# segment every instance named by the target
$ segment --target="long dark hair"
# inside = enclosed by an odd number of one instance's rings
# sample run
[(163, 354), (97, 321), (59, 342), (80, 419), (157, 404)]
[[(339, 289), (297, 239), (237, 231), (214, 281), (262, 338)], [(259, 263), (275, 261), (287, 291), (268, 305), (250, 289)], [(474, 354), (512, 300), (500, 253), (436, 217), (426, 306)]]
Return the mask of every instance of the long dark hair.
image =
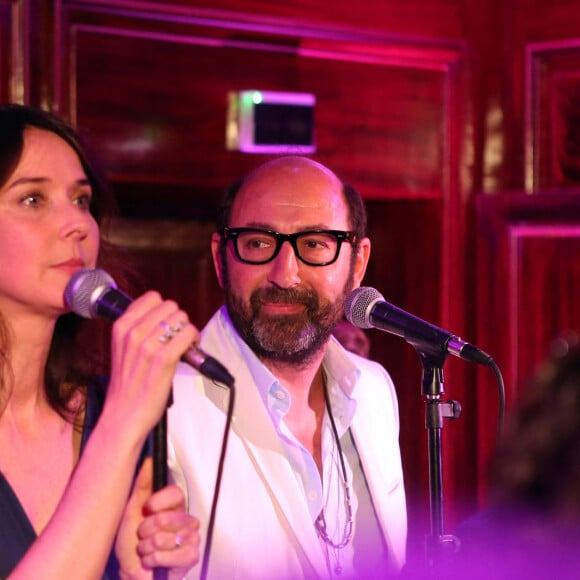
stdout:
[[(50, 112), (17, 104), (0, 105), (0, 188), (7, 182), (20, 160), (24, 145), (24, 133), (27, 128), (35, 128), (51, 132), (67, 143), (75, 152), (91, 185), (93, 193), (90, 211), (99, 226), (100, 234), (100, 247), (98, 266), (108, 271), (120, 287), (127, 287), (125, 260), (118, 248), (107, 241), (106, 236), (110, 220), (116, 213), (117, 209), (112, 191), (99, 166), (90, 157), (88, 145), (72, 127)], [(45, 371), (45, 389), (48, 402), (61, 416), (68, 418), (71, 398), (78, 389), (86, 387), (97, 375), (107, 374), (109, 369), (109, 350), (105, 332), (100, 329), (101, 322), (82, 319), (72, 312), (60, 316), (56, 323)], [(0, 311), (0, 395), (6, 392), (11, 375), (9, 334), (4, 319)]]

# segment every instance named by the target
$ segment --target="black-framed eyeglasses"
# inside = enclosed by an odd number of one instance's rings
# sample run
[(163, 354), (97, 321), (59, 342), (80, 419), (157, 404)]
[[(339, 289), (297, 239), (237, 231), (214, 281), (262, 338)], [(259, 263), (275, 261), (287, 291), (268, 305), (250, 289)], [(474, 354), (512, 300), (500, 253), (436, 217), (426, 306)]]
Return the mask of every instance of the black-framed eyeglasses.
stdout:
[(284, 234), (274, 231), (262, 229), (241, 227), (243, 228), (224, 228), (222, 235), (224, 239), (231, 239), (238, 259), (244, 263), (258, 265), (265, 264), (273, 260), (278, 254), (284, 242), (289, 241), (298, 259), (309, 266), (328, 266), (337, 260), (343, 242), (353, 243), (357, 240), (355, 235), (352, 231), (329, 230), (314, 230), (299, 232), (291, 234)]

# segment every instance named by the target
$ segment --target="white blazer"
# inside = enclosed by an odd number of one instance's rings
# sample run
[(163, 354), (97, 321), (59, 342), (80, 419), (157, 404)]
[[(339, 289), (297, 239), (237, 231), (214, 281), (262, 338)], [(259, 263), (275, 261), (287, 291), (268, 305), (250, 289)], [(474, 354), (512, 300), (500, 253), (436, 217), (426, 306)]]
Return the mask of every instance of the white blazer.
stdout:
[[(293, 471), (249, 370), (226, 330), (227, 315), (222, 307), (203, 330), (202, 349), (224, 364), (235, 379), (235, 409), (226, 457), (208, 566), (207, 580), (289, 580), (329, 578), (325, 557), (316, 533), (300, 481)], [(370, 492), (389, 551), (389, 560), (394, 572), (404, 565), (407, 527), (405, 497), (398, 437), (398, 406), (392, 381), (382, 366), (347, 352), (333, 338), (328, 350), (355, 359), (361, 375), (349, 394), (358, 402), (351, 428)], [(169, 449), (168, 454), (171, 477), (186, 493), (189, 512), (201, 520), (201, 554), (204, 549), (224, 429), (229, 389), (214, 383), (186, 365), (180, 364), (174, 380), (174, 401), (168, 412)], [(188, 578), (200, 578), (201, 562), (189, 573)]]

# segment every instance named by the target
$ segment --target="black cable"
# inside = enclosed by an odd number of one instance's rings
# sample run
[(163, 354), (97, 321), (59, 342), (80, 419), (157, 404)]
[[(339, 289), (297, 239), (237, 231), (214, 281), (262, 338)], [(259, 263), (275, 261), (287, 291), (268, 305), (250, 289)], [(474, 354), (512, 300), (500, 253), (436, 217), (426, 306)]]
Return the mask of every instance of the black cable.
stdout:
[(498, 403), (499, 407), (498, 412), (498, 425), (497, 434), (498, 442), (502, 439), (505, 419), (505, 388), (502, 374), (498, 366), (493, 359), (491, 359), (486, 364), (491, 367), (496, 377), (498, 388)]
[(208, 522), (207, 533), (201, 568), (200, 579), (205, 580), (207, 573), (210, 552), (217, 509), (217, 505), (219, 497), (219, 492), (221, 485), (225, 457), (233, 413), (235, 398), (235, 387), (234, 389), (233, 379), (228, 383), (224, 383), (230, 390), (230, 394), (224, 431), (218, 466), (218, 469), (210, 514)]

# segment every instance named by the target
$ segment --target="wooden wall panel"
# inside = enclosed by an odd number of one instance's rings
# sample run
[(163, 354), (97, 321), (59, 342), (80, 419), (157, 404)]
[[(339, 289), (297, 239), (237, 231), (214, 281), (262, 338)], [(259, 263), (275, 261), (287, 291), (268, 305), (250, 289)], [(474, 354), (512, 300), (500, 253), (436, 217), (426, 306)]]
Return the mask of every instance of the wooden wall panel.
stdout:
[[(442, 284), (441, 258), (442, 246), (442, 200), (423, 200), (406, 200), (383, 202), (374, 200), (368, 203), (370, 236), (373, 242), (370, 262), (365, 284), (376, 287), (389, 302), (428, 320), (440, 322), (441, 318)], [(400, 440), (406, 479), (406, 487), (409, 511), (410, 549), (421, 551), (424, 536), (428, 529), (428, 456), (424, 401), (422, 395), (422, 366), (414, 348), (398, 337), (376, 330), (368, 330), (367, 334), (371, 342), (371, 357), (381, 362), (390, 372), (397, 388), (401, 420)], [(376, 243), (381, 237), (379, 231), (388, 233), (388, 240)], [(449, 479), (446, 483), (445, 496), (449, 495), (451, 489)], [(449, 476), (449, 465), (446, 460), (445, 469)]]
[(580, 143), (578, 135), (580, 131), (580, 38), (543, 43), (530, 43), (527, 47), (526, 69), (528, 77), (528, 84), (526, 92), (526, 185), (528, 191), (540, 191), (552, 188), (580, 188)]
[(23, 54), (24, 42), (22, 21), (23, 15), (23, 3), (12, 0), (0, 0), (0, 102), (10, 102), (14, 101), (23, 102)]
[(208, 312), (212, 313), (223, 303), (222, 294), (215, 275), (210, 250), (210, 236), (214, 229), (212, 223), (186, 220), (140, 220), (119, 218), (112, 223), (110, 240), (126, 249), (127, 253), (140, 276), (143, 289), (151, 288), (169, 292), (189, 314), (191, 320), (200, 327), (207, 322)]
[[(76, 71), (75, 116), (79, 125), (90, 131), (113, 178), (122, 181), (190, 184), (199, 191), (215, 192), (260, 161), (257, 156), (225, 151), (225, 123), (228, 91), (252, 88), (312, 92), (317, 96), (316, 120), (317, 158), (337, 165), (371, 197), (386, 197), (394, 191), (418, 195), (441, 195), (443, 87), (441, 75), (428, 71), (411, 81), (398, 70), (374, 65), (309, 58), (301, 59), (278, 52), (246, 51), (165, 42), (152, 39), (118, 37), (79, 31), (77, 58), (84, 64)], [(131, 76), (131, 70), (151, 70), (151, 76)], [(98, 63), (103, 60), (117, 63), (100, 72)], [(138, 101), (126, 101), (126, 93), (139, 95)], [(422, 122), (418, 127), (412, 120), (421, 116)], [(111, 110), (117, 111), (115, 116), (104, 116)], [(111, 86), (117, 87), (115, 93), (106, 89)]]
[[(569, 330), (580, 329), (580, 306), (577, 299), (580, 289), (580, 198), (572, 194), (545, 193), (536, 195), (480, 196), (478, 205), (480, 210), (478, 275), (480, 279), (478, 307), (478, 344), (490, 352), (497, 352), (496, 361), (501, 368), (505, 381), (508, 412), (517, 400), (518, 394), (541, 362), (548, 355), (551, 342)], [(497, 421), (497, 399), (494, 395), (493, 381), (489, 378), (481, 380), (478, 392), (478, 427), (480, 478), (483, 485), (485, 479), (487, 462), (492, 453)]]
[[(580, 287), (580, 220), (572, 224), (543, 222), (515, 226), (510, 233), (513, 265), (510, 280), (510, 299), (514, 339), (513, 350), (517, 354), (512, 371), (511, 387), (519, 390), (537, 366), (548, 354), (552, 341), (569, 331), (580, 331), (580, 309), (578, 302)], [(512, 402), (517, 398), (517, 390), (511, 397)]]
[(0, 101), (5, 102), (9, 101), (11, 96), (10, 85), (10, 73), (11, 51), (10, 40), (11, 36), (10, 32), (11, 26), (11, 2), (0, 2)]
[(320, 31), (318, 39), (311, 30), (308, 37), (286, 22), (270, 24), (267, 35), (260, 29), (239, 33), (229, 21), (222, 21), (223, 28), (197, 15), (165, 23), (150, 20), (137, 10), (121, 16), (107, 10), (84, 12), (77, 10), (63, 11), (62, 63), (57, 98), (63, 113), (92, 135), (99, 152), (115, 181), (189, 184), (198, 194), (212, 194), (260, 161), (256, 156), (225, 151), (225, 122), (228, 92), (251, 88), (312, 92), (318, 97), (315, 116), (318, 147), (317, 157), (342, 171), (370, 197), (442, 195), (448, 137), (445, 115), (451, 88), (449, 71), (460, 57), (460, 46), (408, 46), (383, 38), (341, 35), (329, 38)]
[[(484, 159), (484, 164), (496, 167), (494, 179), (483, 183), (483, 191), (505, 193), (509, 190), (539, 191), (558, 186), (540, 176), (540, 167), (544, 167), (544, 161), (538, 162), (541, 148), (550, 152), (550, 146), (545, 139), (547, 126), (541, 127), (537, 122), (539, 113), (545, 119), (552, 114), (549, 103), (556, 104), (549, 94), (541, 92), (556, 87), (551, 76), (552, 72), (557, 72), (558, 60), (565, 58), (565, 46), (577, 45), (580, 34), (578, 23), (580, 16), (580, 4), (574, 0), (565, 0), (556, 3), (545, 0), (510, 0), (499, 3), (495, 12), (497, 35), (492, 35), (493, 47), (481, 55), (481, 65), (482, 83), (475, 88), (473, 99), (476, 104), (482, 91), (487, 104), (485, 135), (488, 159)], [(485, 92), (490, 86), (493, 90), (489, 95)]]

